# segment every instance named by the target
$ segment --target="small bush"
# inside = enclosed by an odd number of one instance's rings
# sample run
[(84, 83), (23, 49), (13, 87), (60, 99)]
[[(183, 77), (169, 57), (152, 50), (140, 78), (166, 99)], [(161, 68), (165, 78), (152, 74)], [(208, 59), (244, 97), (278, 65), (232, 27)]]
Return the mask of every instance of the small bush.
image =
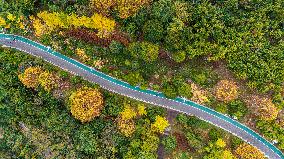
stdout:
[(94, 117), (96, 117), (100, 115), (100, 112), (103, 107), (103, 99), (102, 95), (98, 90), (86, 87), (74, 92), (73, 92), (69, 98), (70, 104), (71, 113), (74, 117), (82, 122), (87, 122), (91, 121)]
[(245, 116), (248, 112), (248, 110), (245, 104), (246, 103), (241, 102), (243, 101), (237, 100), (235, 101), (233, 101), (229, 103), (228, 104), (229, 115), (237, 117), (239, 119)]
[(40, 74), (44, 71), (39, 67), (30, 67), (26, 69), (23, 74), (21, 74), (18, 76), (20, 80), (26, 87), (31, 88), (37, 88), (39, 85), (39, 78)]
[(173, 53), (172, 57), (175, 62), (179, 63), (183, 62), (186, 58), (186, 52), (184, 51), (179, 51), (174, 53)]
[(209, 135), (210, 139), (214, 141), (216, 141), (220, 138), (222, 138), (222, 134), (223, 135), (221, 130), (220, 129), (212, 128), (211, 130), (210, 128)]
[(215, 96), (219, 101), (228, 102), (233, 100), (237, 98), (238, 96), (238, 87), (235, 82), (226, 80), (223, 80), (219, 81), (215, 87)]
[(144, 37), (146, 41), (149, 41), (155, 43), (159, 42), (163, 37), (164, 32), (163, 25), (159, 20), (151, 20), (147, 21), (143, 27)]
[(128, 49), (130, 52), (130, 54), (134, 57), (141, 59), (147, 62), (154, 62), (158, 58), (159, 50), (159, 46), (155, 44), (153, 44), (149, 42), (134, 42), (129, 45)]
[(166, 151), (170, 153), (171, 152), (176, 148), (177, 144), (177, 142), (174, 136), (168, 136), (164, 138), (163, 137), (162, 143), (164, 146)]

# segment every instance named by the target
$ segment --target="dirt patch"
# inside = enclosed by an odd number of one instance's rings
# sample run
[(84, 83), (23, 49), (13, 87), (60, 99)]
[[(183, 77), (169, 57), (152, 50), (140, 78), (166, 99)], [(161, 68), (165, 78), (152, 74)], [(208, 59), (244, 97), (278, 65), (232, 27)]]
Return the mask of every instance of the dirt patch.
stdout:
[(71, 85), (69, 81), (64, 80), (61, 80), (60, 79), (59, 84), (58, 88), (53, 91), (53, 96), (58, 99), (64, 99), (65, 97), (66, 91), (70, 89), (71, 87)]
[(169, 52), (168, 52), (162, 48), (160, 48), (159, 51), (159, 59), (167, 66), (171, 68), (177, 67), (178, 66), (178, 62), (177, 64), (174, 60), (173, 61), (169, 54)]
[(176, 132), (174, 132), (173, 135), (173, 137), (174, 135), (177, 141), (177, 149), (184, 151), (188, 151), (189, 150), (189, 146), (186, 138), (184, 134)]
[(3, 139), (4, 137), (4, 131), (1, 127), (0, 129), (0, 139)]

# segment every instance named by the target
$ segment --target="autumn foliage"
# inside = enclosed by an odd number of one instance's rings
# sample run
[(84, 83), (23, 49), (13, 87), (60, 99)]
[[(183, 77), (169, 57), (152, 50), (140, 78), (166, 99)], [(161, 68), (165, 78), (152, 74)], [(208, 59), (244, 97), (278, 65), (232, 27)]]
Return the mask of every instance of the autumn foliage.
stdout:
[(18, 76), (20, 80), (26, 87), (30, 88), (34, 88), (34, 89), (40, 86), (45, 90), (49, 92), (50, 91), (53, 89), (57, 88), (59, 83), (60, 78), (56, 75), (55, 74), (48, 71), (43, 70), (41, 67), (35, 66), (37, 67), (30, 67), (25, 70), (24, 73), (23, 73)]
[(197, 103), (202, 104), (203, 104), (209, 101), (208, 95), (207, 95), (208, 93), (204, 90), (203, 90), (196, 85), (197, 84), (191, 83), (192, 95), (192, 96), (191, 100)]
[(100, 115), (100, 112), (103, 107), (103, 98), (101, 93), (96, 89), (86, 87), (72, 93), (70, 97), (69, 96), (71, 113), (74, 117), (82, 122), (87, 122), (91, 121), (94, 117), (96, 117)]
[(250, 97), (248, 98), (250, 99), (246, 100), (247, 104), (253, 113), (261, 119), (264, 120), (273, 120), (277, 118), (278, 112), (278, 111), (275, 105), (273, 104), (271, 99), (263, 97), (260, 97), (255, 95)]
[(76, 55), (81, 59), (79, 60), (83, 60), (81, 61), (85, 62), (90, 60), (90, 57), (86, 54), (84, 49), (78, 48), (75, 50)]
[(58, 87), (58, 83), (60, 79), (59, 78), (58, 76), (54, 74), (47, 71), (44, 71), (44, 72), (40, 74), (39, 79), (39, 81), (40, 85), (45, 89), (43, 90), (50, 91)]
[(151, 3), (153, 1), (151, 0), (91, 0), (91, 6), (93, 7), (99, 12), (107, 15), (111, 9), (112, 8), (119, 13), (119, 17), (125, 19), (123, 18), (127, 18), (132, 15), (133, 15), (141, 8)]
[(130, 105), (126, 104), (125, 103), (125, 107), (124, 110), (120, 113), (122, 120), (129, 120), (135, 118), (137, 114), (135, 110), (133, 108), (132, 109)]
[(39, 67), (31, 67), (27, 68), (24, 72), (25, 73), (23, 73), (18, 76), (20, 80), (26, 87), (31, 88), (37, 88), (39, 85), (39, 78), (41, 73), (43, 73), (43, 70)]
[(135, 123), (133, 119), (125, 120), (121, 118), (118, 118), (117, 123), (119, 131), (127, 137), (129, 137), (134, 133), (135, 129)]
[(74, 14), (69, 15), (62, 12), (60, 13), (56, 12), (52, 12), (50, 13), (46, 11), (44, 11), (37, 14), (37, 17), (31, 16), (30, 18), (33, 22), (33, 28), (34, 26), (36, 36), (40, 36), (44, 34), (49, 34), (53, 31), (60, 28), (69, 28), (71, 27), (76, 28), (83, 27), (91, 29), (95, 29), (99, 32), (97, 32), (97, 36), (102, 37), (108, 37), (112, 31), (114, 31), (116, 25), (114, 20), (110, 19), (107, 18), (99, 14), (95, 13), (90, 17), (82, 16), (78, 16)]
[(110, 44), (112, 40), (118, 41), (119, 42), (126, 46), (128, 46), (128, 45), (130, 41), (128, 37), (125, 34), (115, 31), (108, 37), (101, 38), (94, 32), (88, 30), (86, 29), (79, 28), (75, 29), (68, 30), (65, 32), (65, 36), (72, 37), (79, 40), (82, 40), (89, 43), (93, 43), (103, 47), (108, 47)]
[(169, 124), (166, 118), (164, 117), (162, 117), (158, 115), (158, 117), (157, 115), (155, 121), (151, 126), (153, 131), (160, 133), (163, 133), (168, 126), (169, 126)]
[(227, 80), (222, 80), (220, 81), (219, 81), (215, 87), (215, 95), (217, 99), (224, 102), (228, 102), (233, 100), (237, 98), (238, 96), (238, 87), (235, 82)]
[(239, 158), (244, 159), (265, 159), (264, 155), (255, 147), (251, 145), (245, 143), (240, 145), (239, 145), (235, 151), (235, 152)]

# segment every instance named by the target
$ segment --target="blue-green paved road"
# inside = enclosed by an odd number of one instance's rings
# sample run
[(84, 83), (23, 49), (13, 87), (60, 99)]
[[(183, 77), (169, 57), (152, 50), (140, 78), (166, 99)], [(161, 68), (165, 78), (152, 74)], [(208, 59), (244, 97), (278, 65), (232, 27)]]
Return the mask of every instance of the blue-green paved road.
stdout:
[(201, 119), (221, 128), (237, 136), (252, 145), (256, 147), (265, 154), (268, 158), (273, 159), (284, 159), (283, 153), (272, 144), (265, 139), (261, 136), (249, 128), (233, 119), (204, 106), (198, 104), (191, 101), (185, 100), (181, 98), (171, 99), (166, 98), (162, 93), (149, 90), (143, 90), (139, 88), (132, 86), (127, 83), (114, 78), (107, 75), (83, 64), (73, 59), (67, 57), (47, 47), (35, 42), (20, 36), (4, 34), (0, 34), (0, 44), (16, 49), (41, 58), (48, 62), (53, 64), (71, 73), (82, 77), (87, 80), (98, 84), (102, 87), (108, 90), (137, 100), (156, 105), (169, 109), (188, 114), (194, 115)]

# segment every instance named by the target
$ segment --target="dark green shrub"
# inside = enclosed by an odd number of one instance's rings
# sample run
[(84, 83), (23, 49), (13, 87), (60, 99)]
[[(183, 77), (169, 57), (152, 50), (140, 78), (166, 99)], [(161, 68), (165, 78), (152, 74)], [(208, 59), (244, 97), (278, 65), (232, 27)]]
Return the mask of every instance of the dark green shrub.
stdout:
[(185, 114), (179, 113), (181, 114), (178, 114), (176, 118), (177, 122), (183, 124), (183, 125), (187, 125), (187, 120), (188, 116)]
[(231, 147), (234, 149), (236, 149), (239, 145), (243, 143), (243, 142), (244, 141), (239, 138), (235, 136), (232, 136), (231, 141)]
[(210, 128), (209, 134), (210, 140), (216, 141), (220, 138), (222, 138), (222, 134), (223, 135), (221, 130), (220, 129), (212, 128), (211, 130)]
[(158, 107), (147, 107), (146, 111), (147, 113), (147, 117), (151, 120), (149, 121), (154, 122), (156, 118), (156, 116), (161, 115), (159, 116), (164, 116), (165, 114), (166, 113), (164, 108)]
[(157, 20), (150, 20), (146, 22), (143, 27), (144, 38), (147, 42), (148, 41), (155, 43), (159, 42), (163, 37), (164, 31), (163, 25), (161, 21)]
[(217, 105), (216, 103), (215, 110), (223, 114), (227, 114), (228, 113), (228, 109), (226, 104), (222, 103), (218, 103)]
[(164, 138), (163, 137), (162, 144), (163, 144), (166, 151), (170, 153), (176, 148), (177, 144), (177, 142), (174, 136), (168, 136)]
[(192, 96), (193, 95), (191, 91), (192, 89), (191, 90), (191, 85), (187, 83), (184, 82), (179, 85), (177, 87), (178, 92), (179, 96), (186, 97), (184, 98), (190, 99)]
[(134, 86), (140, 84), (141, 82), (142, 84), (144, 80), (143, 78), (140, 74), (139, 72), (132, 72), (128, 73), (128, 74), (124, 76), (125, 81), (126, 81), (130, 84)]
[(123, 53), (123, 49), (124, 47), (121, 43), (116, 41), (112, 41), (109, 46), (110, 52), (113, 54), (119, 54)]
[(154, 62), (158, 58), (159, 50), (159, 46), (155, 44), (153, 44), (149, 42), (143, 41), (145, 42), (135, 42), (130, 44), (128, 48), (128, 49), (130, 53), (133, 57), (141, 59), (147, 62)]
[(87, 127), (83, 127), (76, 131), (74, 138), (75, 138), (75, 145), (77, 150), (85, 153), (91, 155), (91, 154), (95, 154), (96, 151), (98, 146), (97, 140), (98, 140), (97, 136), (94, 134), (93, 134), (92, 130), (91, 130)]
[(204, 145), (202, 139), (197, 135), (192, 132), (187, 132), (186, 135), (187, 140), (189, 145), (195, 149), (197, 150), (202, 148)]
[(183, 62), (186, 58), (186, 52), (184, 51), (179, 51), (174, 53), (173, 52), (172, 57), (175, 62), (179, 63)]
[(165, 86), (163, 86), (162, 91), (165, 95), (165, 96), (169, 98), (173, 98), (177, 97), (178, 93), (175, 86), (171, 84), (165, 84)]
[(248, 113), (248, 109), (245, 104), (244, 102), (243, 104), (243, 102), (239, 100), (237, 100), (230, 102), (228, 105), (228, 109), (229, 115), (237, 117), (239, 119), (243, 117)]
[(163, 22), (163, 23), (167, 23), (170, 22), (174, 15), (174, 11), (175, 12), (173, 7), (172, 6), (172, 1), (170, 0), (161, 0), (157, 1), (153, 3), (151, 12), (151, 16), (153, 19), (157, 19)]

